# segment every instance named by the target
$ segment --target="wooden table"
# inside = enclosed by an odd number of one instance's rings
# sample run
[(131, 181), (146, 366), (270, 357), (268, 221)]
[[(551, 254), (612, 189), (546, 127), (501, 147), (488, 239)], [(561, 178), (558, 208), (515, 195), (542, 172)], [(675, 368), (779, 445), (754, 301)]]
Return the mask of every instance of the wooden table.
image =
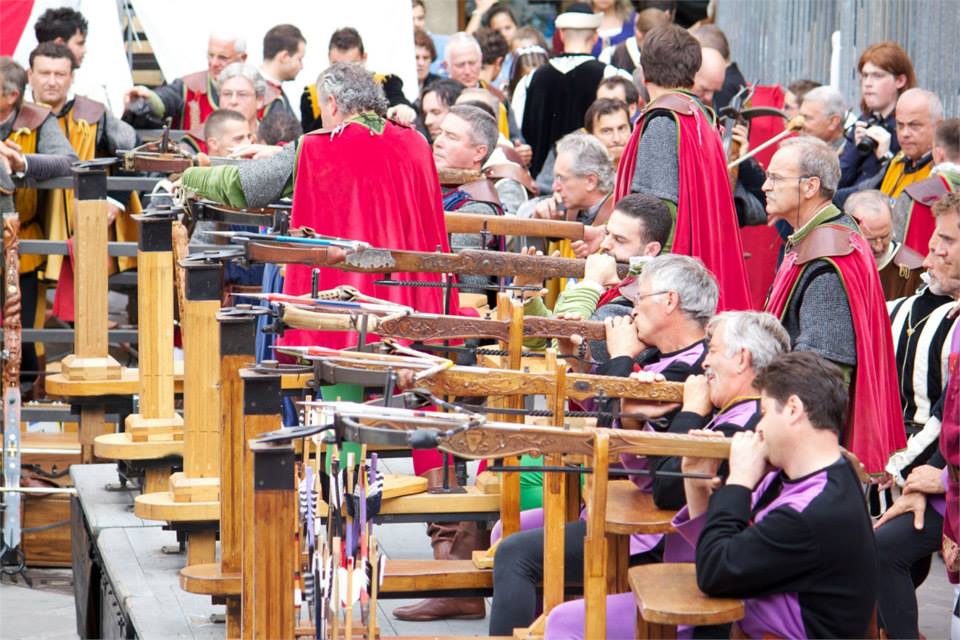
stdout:
[(636, 633), (636, 638), (663, 639), (676, 638), (677, 625), (711, 625), (731, 623), (741, 620), (744, 615), (744, 604), (742, 600), (710, 597), (702, 593), (696, 583), (695, 565), (691, 563), (657, 563), (634, 567), (629, 570), (629, 585), (635, 596), (638, 610)]

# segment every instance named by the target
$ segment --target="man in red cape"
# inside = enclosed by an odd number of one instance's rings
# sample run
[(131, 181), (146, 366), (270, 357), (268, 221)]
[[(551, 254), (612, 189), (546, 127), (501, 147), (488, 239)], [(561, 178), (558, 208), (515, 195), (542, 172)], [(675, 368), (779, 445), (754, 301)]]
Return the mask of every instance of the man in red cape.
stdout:
[(797, 230), (788, 239), (785, 256), (773, 284), (765, 310), (780, 318), (790, 336), (793, 350), (813, 351), (839, 365), (848, 378), (851, 399), (848, 423), (841, 443), (855, 454), (871, 474), (881, 473), (890, 455), (905, 446), (906, 440), (899, 400), (896, 365), (890, 323), (880, 282), (870, 247), (860, 234), (855, 222), (830, 203), (840, 176), (838, 160), (832, 148), (816, 138), (804, 137), (785, 141), (771, 161), (764, 187), (770, 220), (784, 219)]
[(699, 258), (716, 276), (720, 286), (719, 310), (750, 309), (751, 302), (738, 225), (721, 139), (715, 126), (715, 113), (689, 93), (701, 63), (701, 47), (698, 41), (684, 29), (674, 24), (652, 29), (644, 38), (644, 55), (641, 59), (646, 85), (652, 100), (639, 119), (619, 163), (615, 195), (615, 201), (632, 192), (647, 193), (663, 199), (675, 217), (674, 229), (665, 251)]
[[(317, 82), (324, 129), (314, 131), (301, 138), (294, 176), (292, 227), (309, 226), (320, 234), (368, 242), (376, 247), (422, 251), (448, 251), (439, 182), (430, 147), (417, 130), (397, 125), (375, 114), (386, 110), (386, 102), (371, 75), (359, 65), (339, 62), (323, 73)], [(319, 290), (350, 284), (368, 295), (407, 305), (426, 313), (443, 313), (442, 289), (374, 285), (383, 274), (346, 273), (331, 269), (319, 270)], [(320, 345), (341, 349), (357, 343), (355, 333), (295, 331), (287, 331), (280, 342), (286, 345)], [(288, 265), (283, 292), (296, 295), (310, 292), (311, 266)], [(398, 280), (440, 283), (440, 274), (398, 273), (392, 276)]]

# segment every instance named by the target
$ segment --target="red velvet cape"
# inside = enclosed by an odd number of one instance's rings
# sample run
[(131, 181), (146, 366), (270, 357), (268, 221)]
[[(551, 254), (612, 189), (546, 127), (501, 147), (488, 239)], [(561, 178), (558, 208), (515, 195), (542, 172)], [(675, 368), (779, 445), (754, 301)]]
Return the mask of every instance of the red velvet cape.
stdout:
[[(679, 131), (679, 186), (676, 221), (672, 253), (698, 257), (717, 278), (720, 291), (718, 311), (752, 309), (737, 217), (728, 176), (721, 138), (695, 100), (681, 92), (666, 94), (673, 97), (681, 96), (693, 103), (690, 115), (671, 110)], [(662, 97), (650, 104), (637, 123), (619, 162), (615, 195), (617, 200), (629, 194), (637, 161), (637, 154), (645, 123), (651, 112), (660, 108)]]
[[(929, 253), (929, 242), (935, 230), (935, 219), (932, 212), (932, 205), (936, 200), (932, 199), (924, 201), (914, 197), (904, 236), (904, 244), (924, 256)], [(950, 183), (943, 175), (934, 175), (926, 180), (939, 180), (943, 185), (943, 194), (953, 191)], [(907, 193), (912, 196), (912, 189), (907, 188)]]
[[(843, 445), (858, 457), (869, 473), (882, 473), (890, 454), (906, 446), (905, 430), (900, 406), (895, 355), (889, 317), (875, 262), (868, 244), (857, 232), (838, 225), (828, 225), (848, 232), (853, 251), (849, 255), (825, 257), (836, 269), (846, 290), (854, 327), (857, 361), (854, 378), (851, 382), (847, 427)], [(786, 254), (774, 281), (765, 310), (782, 319), (793, 293), (795, 285), (808, 264), (797, 265), (797, 250), (791, 250)]]
[[(301, 137), (294, 184), (292, 227), (310, 226), (319, 234), (363, 241), (380, 248), (449, 252), (442, 207), (440, 185), (429, 145), (416, 130), (387, 122), (381, 135), (358, 123), (350, 123), (335, 133), (316, 131)], [(443, 313), (442, 289), (373, 285), (374, 280), (383, 279), (383, 274), (349, 273), (330, 268), (320, 268), (319, 287), (321, 291), (341, 285), (351, 285), (366, 294), (410, 306), (424, 313)], [(348, 332), (316, 332), (290, 329), (278, 343), (285, 345), (319, 345), (334, 348), (345, 348), (356, 344), (357, 334)], [(310, 292), (311, 266), (287, 265), (283, 293), (298, 295)], [(413, 273), (395, 273), (393, 280), (441, 282), (441, 274)], [(458, 312), (454, 295), (452, 313)]]

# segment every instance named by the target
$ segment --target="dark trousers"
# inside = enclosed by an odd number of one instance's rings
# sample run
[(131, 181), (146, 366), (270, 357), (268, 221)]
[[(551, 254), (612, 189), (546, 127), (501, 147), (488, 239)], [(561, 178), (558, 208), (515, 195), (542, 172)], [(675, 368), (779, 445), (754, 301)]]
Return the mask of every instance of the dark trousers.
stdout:
[[(21, 324), (23, 329), (33, 328), (37, 308), (39, 283), (37, 272), (34, 271), (20, 274), (19, 283), (21, 294)], [(25, 372), (39, 370), (39, 364), (34, 343), (30, 342), (22, 342), (21, 370)], [(36, 374), (32, 373), (21, 374), (21, 382), (29, 381), (36, 378)]]
[(878, 595), (878, 612), (880, 624), (890, 639), (915, 639), (919, 637), (917, 600), (915, 590), (926, 578), (930, 568), (932, 554), (939, 551), (944, 519), (928, 503), (924, 516), (923, 530), (917, 531), (914, 527), (913, 513), (904, 514), (885, 524), (875, 531), (880, 565), (880, 575)]
[[(516, 533), (502, 540), (495, 554), (493, 584), (494, 590), (491, 608), (489, 633), (493, 636), (512, 636), (514, 628), (529, 626), (541, 611), (539, 594), (543, 576), (544, 559), (543, 555), (544, 531), (541, 527)], [(566, 585), (583, 582), (584, 544), (587, 522), (578, 520), (564, 525), (564, 580)], [(662, 561), (663, 541), (655, 547), (644, 553), (630, 556), (630, 566)]]
[[(536, 618), (539, 609), (538, 590), (543, 578), (544, 559), (543, 555), (544, 529), (538, 528), (516, 533), (503, 539), (497, 549), (495, 557), (493, 582), (494, 590), (490, 616), (490, 636), (513, 636), (513, 628), (529, 626)], [(565, 524), (564, 535), (564, 582), (582, 582), (584, 557), (583, 550), (586, 527), (584, 520)]]

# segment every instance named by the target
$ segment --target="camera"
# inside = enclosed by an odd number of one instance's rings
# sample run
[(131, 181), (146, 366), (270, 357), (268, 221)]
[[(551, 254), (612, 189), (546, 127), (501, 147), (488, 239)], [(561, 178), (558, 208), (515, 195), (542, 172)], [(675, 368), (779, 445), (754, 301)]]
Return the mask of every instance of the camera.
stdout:
[[(862, 122), (866, 128), (876, 125), (882, 125), (883, 120), (875, 114), (870, 114), (866, 121), (862, 120), (854, 121), (847, 125), (844, 131), (845, 137), (851, 142), (855, 141), (855, 134), (856, 124)], [(856, 146), (857, 151), (862, 155), (868, 155), (875, 152), (877, 148), (877, 142), (868, 136), (864, 136), (860, 142)]]

